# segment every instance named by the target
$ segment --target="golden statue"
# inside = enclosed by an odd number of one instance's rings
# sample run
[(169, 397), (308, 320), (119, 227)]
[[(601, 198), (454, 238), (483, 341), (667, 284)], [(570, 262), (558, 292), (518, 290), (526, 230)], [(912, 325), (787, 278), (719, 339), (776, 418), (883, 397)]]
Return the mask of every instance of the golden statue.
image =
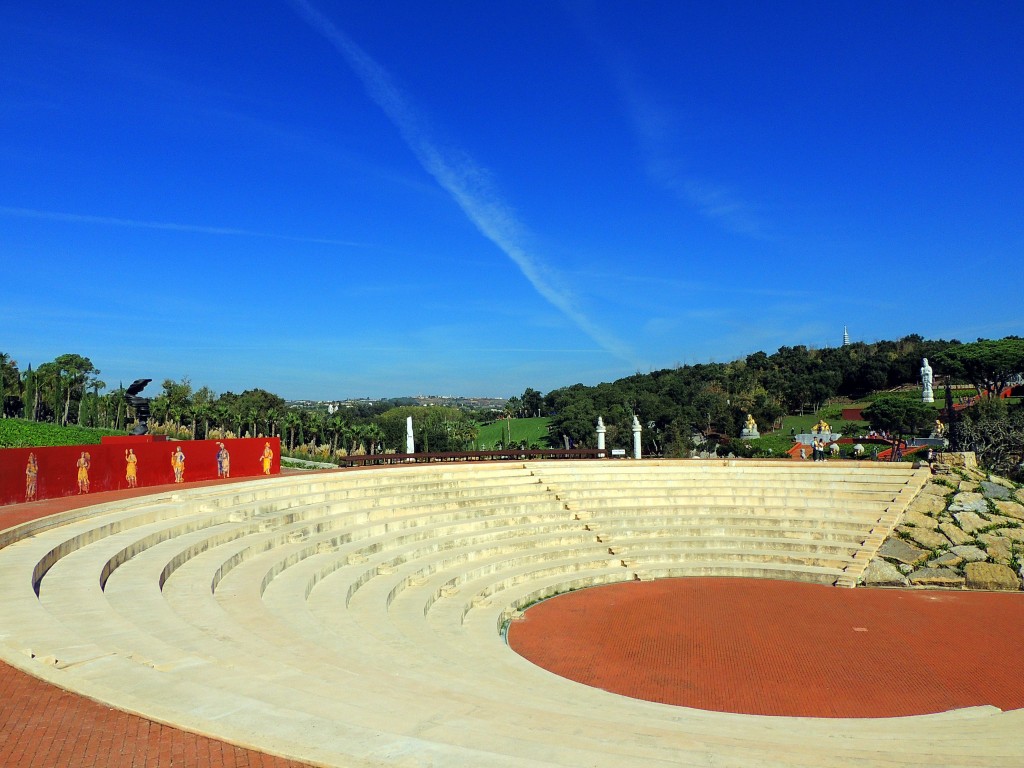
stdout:
[(88, 493), (90, 489), (89, 472), (91, 464), (91, 455), (87, 452), (81, 452), (80, 457), (76, 464), (77, 470), (78, 494)]
[(129, 488), (133, 488), (137, 487), (137, 468), (138, 460), (132, 448), (128, 448), (125, 453), (126, 469), (126, 480)]
[(748, 413), (746, 419), (746, 431), (753, 432), (757, 431), (757, 425), (755, 420), (752, 415)]
[(171, 452), (171, 463), (174, 474), (174, 483), (184, 483), (185, 460), (186, 458), (184, 453), (180, 447)]

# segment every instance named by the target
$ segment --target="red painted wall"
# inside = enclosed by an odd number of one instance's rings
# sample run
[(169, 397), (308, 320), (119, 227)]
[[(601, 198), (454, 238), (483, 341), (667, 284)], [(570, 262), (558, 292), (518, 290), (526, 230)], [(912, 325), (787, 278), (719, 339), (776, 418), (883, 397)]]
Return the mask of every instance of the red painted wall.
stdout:
[(270, 468), (270, 474), (280, 473), (280, 438), (261, 438), (189, 441), (154, 441), (149, 435), (138, 438), (119, 438), (95, 445), (0, 449), (0, 505), (26, 502), (26, 469), (30, 453), (34, 453), (38, 464), (36, 500), (79, 494), (77, 463), (83, 452), (90, 454), (89, 493), (127, 488), (125, 453), (130, 447), (137, 457), (137, 487), (174, 484), (175, 478), (170, 455), (180, 447), (185, 456), (184, 482), (218, 479), (217, 459), (218, 443), (222, 441), (230, 456), (230, 477), (259, 476), (263, 474), (262, 457), (267, 442), (273, 455)]

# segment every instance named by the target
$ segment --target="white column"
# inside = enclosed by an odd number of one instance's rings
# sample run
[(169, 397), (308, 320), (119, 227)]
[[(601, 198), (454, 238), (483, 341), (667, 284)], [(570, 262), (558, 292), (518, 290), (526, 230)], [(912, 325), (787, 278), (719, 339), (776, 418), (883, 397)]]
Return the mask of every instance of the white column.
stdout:
[(634, 414), (632, 427), (633, 439), (634, 459), (641, 459), (641, 434), (642, 428), (638, 419)]
[(414, 447), (414, 437), (412, 416), (407, 416), (407, 432), (406, 437), (407, 453), (411, 454), (415, 452)]
[[(599, 451), (605, 451), (605, 440), (606, 428), (603, 422), (603, 418), (599, 416), (596, 429), (597, 437), (597, 447)], [(603, 457), (603, 452), (598, 456)]]

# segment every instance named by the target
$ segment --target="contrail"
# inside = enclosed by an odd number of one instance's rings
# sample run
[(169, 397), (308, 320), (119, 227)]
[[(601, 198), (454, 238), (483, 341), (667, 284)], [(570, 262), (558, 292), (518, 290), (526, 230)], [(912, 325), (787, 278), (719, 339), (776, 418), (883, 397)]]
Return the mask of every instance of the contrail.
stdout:
[(339, 240), (284, 235), (234, 228), (163, 222), (143, 221), (113, 217), (67, 213), (5, 206), (0, 206), (0, 215), (23, 217), (75, 223), (85, 223), (112, 226), (185, 232), (223, 236), (237, 236), (274, 239), (319, 244), (350, 246), (361, 246), (365, 244)]
[(604, 349), (622, 359), (635, 363), (634, 354), (628, 346), (595, 324), (574, 304), (570, 292), (555, 285), (556, 279), (544, 265), (539, 263), (519, 244), (521, 227), (512, 212), (494, 192), (484, 171), (466, 159), (455, 160), (441, 152), (429, 139), (418, 114), (384, 69), (317, 9), (304, 0), (291, 0), (301, 17), (333, 45), (360, 79), (369, 96), (385, 113), (422, 166), (452, 198), (479, 231), (509, 257), (539, 294)]

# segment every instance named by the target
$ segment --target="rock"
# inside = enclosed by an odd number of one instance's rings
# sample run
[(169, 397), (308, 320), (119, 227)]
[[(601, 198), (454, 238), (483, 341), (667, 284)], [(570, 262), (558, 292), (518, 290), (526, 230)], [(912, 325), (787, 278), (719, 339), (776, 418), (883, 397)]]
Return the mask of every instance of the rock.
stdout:
[(911, 503), (908, 507), (908, 514), (912, 512), (923, 515), (936, 515), (946, 509), (946, 501), (944, 496), (919, 494)]
[(966, 580), (955, 571), (949, 568), (923, 568), (915, 571), (909, 575), (909, 581), (916, 586), (927, 586), (949, 588), (961, 588)]
[(910, 565), (914, 565), (924, 560), (929, 553), (897, 538), (888, 538), (878, 550), (878, 556)]
[(934, 518), (927, 515), (919, 511), (913, 510), (913, 505), (911, 505), (911, 509), (906, 512), (901, 523), (905, 525), (935, 530), (938, 526), (938, 521)]
[(947, 567), (954, 568), (960, 565), (964, 562), (963, 558), (950, 551), (943, 554), (927, 563), (928, 567), (936, 568), (941, 567)]
[(911, 565), (902, 563), (897, 566), (899, 571), (903, 574), (907, 574), (911, 573), (915, 568)]
[(988, 482), (1000, 485), (1007, 489), (1012, 491), (1015, 487), (1012, 482), (1007, 479), (996, 475), (990, 474), (986, 477)]
[(939, 497), (944, 497), (949, 494), (952, 488), (944, 483), (931, 480), (922, 488), (920, 494), (923, 495), (929, 495)]
[(986, 560), (988, 556), (985, 551), (975, 546), (966, 545), (964, 546), (953, 546), (950, 551), (969, 562), (976, 562)]
[(1024, 521), (1024, 505), (1012, 500), (1002, 501), (997, 500), (993, 502), (1000, 515), (1018, 520)]
[(963, 467), (969, 469), (973, 469), (977, 467), (976, 455), (972, 452), (942, 452), (937, 455), (937, 460), (953, 467)]
[(974, 512), (966, 511), (953, 514), (955, 519), (962, 530), (967, 533), (972, 534), (984, 529), (991, 524)]
[(1017, 523), (1019, 521), (1010, 518), (995, 514), (989, 513), (986, 516), (990, 524), (997, 524), (1003, 526), (1011, 526)]
[(999, 484), (988, 481), (983, 481), (980, 485), (980, 490), (984, 497), (993, 499), (1004, 500), (1011, 498), (1011, 490)]
[(980, 485), (977, 481), (965, 480), (961, 480), (957, 487), (960, 492), (974, 492), (979, 491)]
[(943, 534), (947, 536), (954, 545), (960, 545), (971, 544), (974, 542), (974, 538), (964, 532), (956, 525), (951, 522), (941, 522), (939, 528)]
[(949, 547), (951, 542), (947, 538), (937, 531), (926, 528), (912, 528), (908, 534), (912, 541), (929, 550), (934, 550), (943, 547)]
[(965, 568), (965, 574), (966, 586), (971, 589), (1015, 591), (1020, 589), (1020, 582), (1017, 575), (1007, 565), (980, 563), (969, 563)]
[(984, 513), (988, 511), (988, 505), (984, 498), (980, 493), (960, 492), (955, 495), (948, 508), (951, 513), (963, 512), (968, 511), (976, 513)]
[(984, 544), (989, 558), (998, 563), (1008, 564), (1012, 556), (1012, 543), (1009, 539), (990, 533), (979, 535), (978, 540)]
[(909, 584), (908, 580), (896, 567), (881, 559), (872, 559), (863, 573), (862, 581), (867, 586), (905, 586)]
[(1024, 543), (1024, 528), (1001, 528), (994, 532), (998, 535), (1017, 543)]

